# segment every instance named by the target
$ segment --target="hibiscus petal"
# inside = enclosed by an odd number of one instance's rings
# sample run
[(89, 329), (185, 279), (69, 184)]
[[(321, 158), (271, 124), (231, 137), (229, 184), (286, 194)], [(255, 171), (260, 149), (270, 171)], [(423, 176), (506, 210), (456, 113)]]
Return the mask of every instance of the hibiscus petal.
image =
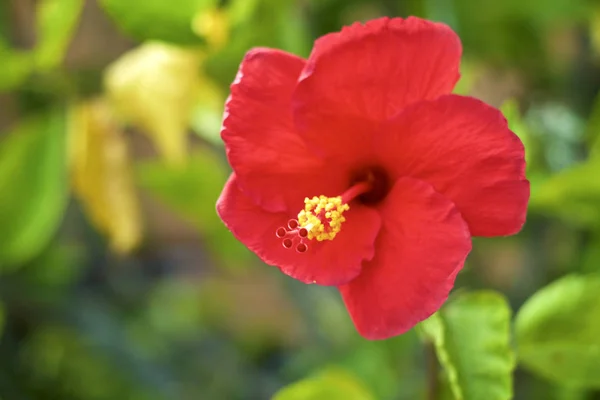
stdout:
[(387, 168), (398, 176), (410, 176), (426, 181), (455, 204), (468, 224), (473, 236), (494, 236), (515, 234), (521, 229), (525, 221), (529, 192), (529, 183), (525, 177), (524, 147), (519, 138), (509, 130), (506, 120), (499, 111), (474, 98), (452, 95), (447, 95), (434, 101), (419, 103), (407, 109), (382, 129), (382, 134), (377, 137), (379, 153)]
[[(283, 213), (271, 213), (257, 206), (238, 187), (238, 180), (233, 173), (225, 186), (217, 204), (218, 214), (237, 239), (258, 255), (265, 263), (278, 267), (286, 274), (305, 283), (314, 283), (322, 285), (339, 285), (348, 282), (359, 275), (364, 260), (371, 260), (374, 255), (374, 244), (381, 225), (381, 220), (377, 211), (361, 206), (352, 207), (345, 214), (347, 220), (334, 240), (319, 242), (312, 240), (308, 241), (309, 250), (304, 253), (298, 253), (293, 249), (284, 249), (281, 240), (275, 236), (276, 228), (286, 225), (289, 219), (296, 216)], [(298, 204), (298, 211), (304, 205)]]
[(231, 87), (231, 94), (226, 103), (225, 114), (221, 135), (225, 143), (228, 159), (238, 178), (239, 185), (257, 204), (274, 211), (284, 211), (290, 203), (308, 196), (318, 194), (328, 182), (323, 173), (323, 162), (311, 153), (304, 142), (296, 133), (292, 123), (291, 96), (299, 75), (305, 64), (304, 60), (293, 55), (277, 50), (258, 48), (248, 52), (241, 64), (236, 78)]
[[(294, 96), (294, 115), (297, 126), (312, 145), (320, 147), (329, 152), (339, 147), (340, 140), (347, 142), (363, 141), (371, 132), (365, 128), (365, 120), (373, 122), (383, 121), (396, 114), (407, 105), (420, 100), (431, 99), (451, 92), (459, 77), (459, 66), (462, 49), (458, 36), (446, 25), (411, 17), (407, 19), (395, 18), (383, 18), (370, 21), (363, 25), (358, 23), (344, 29), (340, 32), (327, 35), (316, 41), (313, 51), (303, 71)], [(353, 130), (353, 124), (359, 127)]]
[(383, 339), (404, 333), (439, 309), (446, 299), (453, 286), (455, 278), (471, 248), (470, 235), (466, 224), (452, 203), (426, 183), (410, 178), (400, 178), (396, 182), (380, 208), (383, 224), (377, 240), (375, 258), (364, 265), (363, 270), (358, 278), (339, 288), (355, 326), (361, 335), (368, 339)]

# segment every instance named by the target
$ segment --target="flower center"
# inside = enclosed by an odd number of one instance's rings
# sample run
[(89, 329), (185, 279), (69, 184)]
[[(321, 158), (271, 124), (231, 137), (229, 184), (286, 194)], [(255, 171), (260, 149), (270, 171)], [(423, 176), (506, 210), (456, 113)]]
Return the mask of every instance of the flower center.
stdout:
[(382, 201), (391, 189), (391, 181), (385, 169), (379, 166), (370, 166), (370, 167), (358, 169), (350, 176), (350, 185), (354, 185), (360, 182), (366, 182), (370, 184), (370, 189), (358, 196), (357, 200), (363, 204), (368, 205), (373, 205)]
[(349, 205), (342, 202), (342, 197), (327, 197), (322, 195), (311, 199), (306, 198), (304, 202), (306, 207), (298, 214), (298, 220), (299, 224), (302, 228), (307, 230), (307, 239), (316, 239), (317, 241), (332, 240), (341, 229), (341, 224), (346, 221), (343, 212), (349, 209)]
[(351, 187), (340, 196), (334, 197), (329, 197), (322, 195), (304, 199), (305, 208), (298, 213), (297, 219), (290, 219), (286, 227), (279, 227), (276, 231), (276, 236), (281, 239), (283, 247), (287, 249), (295, 248), (297, 252), (303, 253), (308, 250), (307, 240), (315, 240), (320, 241), (333, 240), (341, 230), (342, 224), (346, 219), (342, 214), (350, 208), (348, 203), (354, 199), (370, 191), (372, 187), (371, 182), (359, 182)]

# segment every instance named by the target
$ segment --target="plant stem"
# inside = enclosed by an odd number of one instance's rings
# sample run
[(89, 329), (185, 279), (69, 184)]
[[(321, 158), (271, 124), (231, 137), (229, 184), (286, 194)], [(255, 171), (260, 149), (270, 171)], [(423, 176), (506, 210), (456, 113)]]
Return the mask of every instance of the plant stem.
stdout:
[(427, 380), (427, 400), (437, 400), (439, 391), (438, 382), (439, 366), (435, 349), (433, 342), (427, 341), (424, 349), (426, 366)]

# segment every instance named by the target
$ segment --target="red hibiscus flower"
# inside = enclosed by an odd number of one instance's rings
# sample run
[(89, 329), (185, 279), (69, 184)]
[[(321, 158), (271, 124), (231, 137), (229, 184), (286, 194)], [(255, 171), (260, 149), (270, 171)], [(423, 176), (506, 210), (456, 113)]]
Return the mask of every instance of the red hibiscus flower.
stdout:
[(517, 233), (524, 224), (530, 186), (525, 177), (524, 147), (516, 135), (511, 132), (500, 112), (476, 99), (450, 94), (459, 78), (459, 63), (462, 50), (459, 38), (447, 26), (412, 17), (407, 19), (385, 18), (351, 26), (318, 39), (308, 60), (277, 50), (260, 48), (251, 50), (242, 61), (228, 100), (221, 134), (233, 172), (217, 203), (218, 214), (234, 235), (266, 263), (303, 282), (337, 286), (359, 333), (367, 339), (381, 339), (401, 334), (434, 313), (444, 303), (471, 248), (471, 236), (497, 236)]

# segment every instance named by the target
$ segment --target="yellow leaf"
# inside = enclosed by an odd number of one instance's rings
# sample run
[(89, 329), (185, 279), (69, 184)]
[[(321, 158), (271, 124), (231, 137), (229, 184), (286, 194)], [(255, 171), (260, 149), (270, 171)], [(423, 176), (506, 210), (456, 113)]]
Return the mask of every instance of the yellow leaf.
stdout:
[(192, 30), (201, 37), (204, 37), (209, 45), (216, 49), (223, 47), (227, 42), (229, 38), (229, 23), (227, 15), (223, 10), (217, 9), (216, 8), (200, 12), (194, 18), (192, 22)]
[(106, 94), (121, 117), (146, 132), (165, 159), (172, 164), (181, 164), (186, 160), (187, 132), (193, 105), (200, 81), (200, 71), (202, 56), (198, 52), (156, 42), (149, 42), (125, 54), (108, 68), (105, 75)]
[(108, 236), (111, 248), (118, 253), (128, 252), (137, 246), (142, 236), (140, 209), (134, 185), (129, 149), (123, 133), (104, 99), (97, 99), (92, 101), (76, 105), (71, 109), (69, 125), (70, 165), (73, 188), (76, 195), (80, 200), (91, 222), (102, 232)]

